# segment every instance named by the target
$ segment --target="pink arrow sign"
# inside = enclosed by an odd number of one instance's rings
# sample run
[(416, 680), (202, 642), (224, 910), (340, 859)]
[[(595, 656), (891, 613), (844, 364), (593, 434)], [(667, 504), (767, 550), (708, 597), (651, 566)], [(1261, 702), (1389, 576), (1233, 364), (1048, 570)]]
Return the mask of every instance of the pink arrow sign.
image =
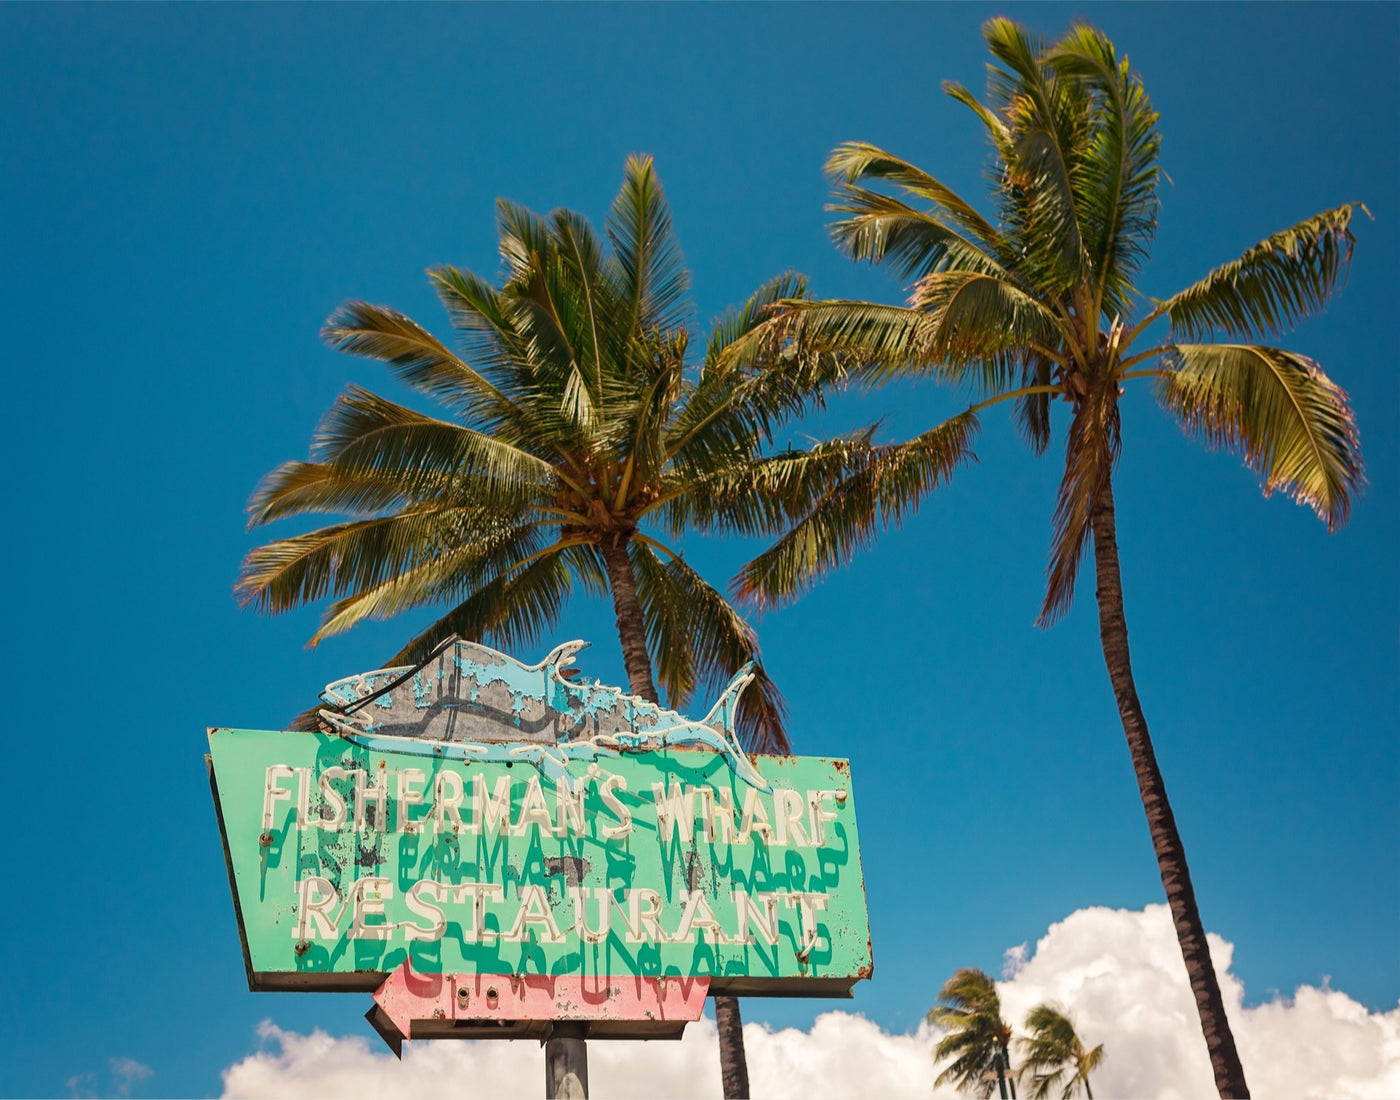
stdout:
[(404, 1036), (412, 1038), (412, 1021), (492, 1021), (496, 1022), (558, 1020), (587, 1021), (694, 1021), (700, 1018), (709, 987), (709, 977), (576, 976), (449, 974), (419, 974), (405, 961), (385, 979), (373, 998)]

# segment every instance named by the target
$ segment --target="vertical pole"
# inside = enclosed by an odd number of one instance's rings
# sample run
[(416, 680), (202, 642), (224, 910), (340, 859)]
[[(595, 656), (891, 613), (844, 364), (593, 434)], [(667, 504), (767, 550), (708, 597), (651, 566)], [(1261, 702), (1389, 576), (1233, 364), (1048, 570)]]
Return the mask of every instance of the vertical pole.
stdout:
[(588, 1080), (585, 1023), (564, 1021), (554, 1024), (551, 1036), (545, 1042), (545, 1100), (586, 1100), (588, 1093)]
[(1009, 1100), (1007, 1087), (1006, 1066), (1006, 1058), (999, 1045), (992, 1056), (1001, 1100)]

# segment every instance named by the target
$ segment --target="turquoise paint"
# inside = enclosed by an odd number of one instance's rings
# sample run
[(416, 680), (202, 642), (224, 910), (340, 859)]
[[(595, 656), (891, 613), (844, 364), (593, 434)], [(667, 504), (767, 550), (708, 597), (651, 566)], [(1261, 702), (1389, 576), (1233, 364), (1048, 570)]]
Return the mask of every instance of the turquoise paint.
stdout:
[[(842, 761), (786, 757), (753, 757), (769, 791), (749, 786), (714, 752), (677, 748), (570, 759), (567, 746), (488, 746), (491, 753), (548, 748), (565, 754), (553, 777), (524, 758), (447, 760), (321, 734), (216, 730), (210, 732), (211, 757), (253, 985), (267, 988), (292, 977), (317, 988), (361, 974), (385, 974), (408, 957), (419, 972), (713, 975), (718, 989), (844, 993), (871, 968), (869, 932), (848, 766)], [(808, 791), (847, 792), (842, 802), (829, 795), (819, 804), (830, 813), (820, 845), (794, 836), (763, 838), (757, 828), (746, 844), (722, 834), (707, 841), (699, 818), (688, 841), (658, 813), (653, 784), (696, 791), (697, 804), (730, 798), (739, 827), (746, 799), (755, 799), (772, 818), (781, 799), (801, 800), (807, 840), (814, 841)], [(725, 939), (740, 939), (745, 893), (759, 907), (772, 904), (778, 943), (748, 927), (750, 942), (714, 942), (702, 924), (681, 942), (627, 942), (627, 891), (656, 890), (661, 939), (682, 932), (690, 893), (699, 893)], [(563, 939), (555, 943), (543, 916), (525, 921), (518, 942), (474, 939), (471, 905), (438, 898), (446, 923), (441, 939), (413, 939), (410, 929), (429, 930), (432, 922), (409, 909), (408, 892), (430, 901), (434, 890), (475, 889), (499, 886), (502, 896), (486, 903), (487, 930), (507, 934), (538, 886)], [(488, 795), (506, 781), (516, 833), (453, 831), (450, 813), (438, 825), (429, 806), (440, 777), (450, 770), (470, 793), (478, 775)], [(611, 929), (600, 943), (589, 943), (576, 933), (575, 901), (557, 868), (569, 857), (581, 859), (584, 917), (595, 927), (600, 897), (611, 906)], [(272, 765), (306, 770), (308, 828), (297, 822), (299, 773), (278, 779), (271, 828), (263, 828), (264, 797)], [(383, 819), (356, 830), (353, 805), (356, 773), (367, 790), (384, 783)], [(584, 790), (583, 828), (560, 829), (555, 779)], [(321, 899), (315, 878), (331, 885), (339, 915), (330, 934), (298, 910), (303, 889), (313, 910)], [(324, 830), (314, 824), (331, 809), (320, 788), (322, 779), (351, 804), (344, 827)], [(609, 776), (620, 776), (627, 788), (612, 792), (635, 826), (626, 837), (608, 838), (621, 820), (599, 790)], [(399, 804), (397, 782), (408, 768), (424, 772), (423, 804)], [(375, 878), (388, 885), (382, 913), (355, 895)], [(460, 814), (468, 825), (480, 814), (473, 797), (464, 796)], [(544, 800), (528, 821), (533, 777)], [(393, 925), (382, 940), (365, 938), (367, 927)], [(332, 766), (349, 769), (349, 778), (325, 777)], [(352, 912), (358, 906), (365, 926), (356, 935)]]

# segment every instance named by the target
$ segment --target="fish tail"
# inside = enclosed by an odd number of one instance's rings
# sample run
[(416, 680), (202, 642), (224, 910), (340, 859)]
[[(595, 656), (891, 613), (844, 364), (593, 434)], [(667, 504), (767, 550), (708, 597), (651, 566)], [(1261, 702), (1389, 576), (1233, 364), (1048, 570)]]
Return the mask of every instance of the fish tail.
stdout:
[(751, 785), (766, 792), (771, 787), (757, 770), (739, 742), (734, 727), (739, 697), (756, 677), (754, 662), (748, 662), (738, 670), (703, 721), (719, 738), (734, 770)]

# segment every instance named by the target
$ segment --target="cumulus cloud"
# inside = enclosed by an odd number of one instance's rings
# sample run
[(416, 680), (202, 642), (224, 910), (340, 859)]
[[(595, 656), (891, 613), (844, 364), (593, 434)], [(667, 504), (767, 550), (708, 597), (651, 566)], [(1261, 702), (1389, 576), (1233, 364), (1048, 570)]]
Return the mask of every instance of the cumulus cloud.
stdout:
[[(1005, 1017), (1015, 1026), (1038, 1001), (1056, 1001), (1069, 1007), (1087, 1045), (1106, 1044), (1106, 1062), (1095, 1078), (1096, 1095), (1174, 1098), (1213, 1095), (1215, 1091), (1195, 1006), (1167, 906), (1154, 904), (1141, 911), (1087, 908), (1050, 927), (1031, 955), (1020, 948), (1007, 953), (1006, 980), (998, 983)], [(1261, 1097), (1400, 1097), (1400, 1009), (1375, 1014), (1341, 992), (1302, 985), (1292, 996), (1245, 1008), (1243, 983), (1229, 971), (1234, 945), (1213, 934), (1207, 935), (1237, 1046), (1253, 1093)]]
[[(544, 1092), (543, 1058), (537, 1041), (406, 1043), (402, 1064), (371, 1048), (371, 1041), (361, 1036), (334, 1038), (319, 1030), (304, 1036), (265, 1021), (258, 1030), (265, 1048), (224, 1071), (224, 1098), (317, 1098), (329, 1095), (355, 1100), (383, 1097), (444, 1098), (538, 1097)], [(911, 1035), (889, 1034), (859, 1015), (832, 1011), (817, 1017), (810, 1031), (746, 1024), (745, 1037), (753, 1095), (766, 1097), (929, 1096), (934, 1075), (930, 1057), (933, 1035), (926, 1027)], [(716, 1027), (708, 1017), (688, 1027), (683, 1040), (646, 1043), (598, 1042), (588, 1045), (590, 1093), (598, 1097), (643, 1098), (719, 1097), (721, 1093)]]
[[(1051, 927), (1033, 948), (1023, 945), (1007, 951), (1004, 979), (998, 983), (1005, 1017), (1017, 1026), (1034, 1003), (1049, 999), (1069, 1006), (1085, 1042), (1106, 1045), (1107, 1059), (1093, 1081), (1096, 1095), (1174, 1098), (1214, 1094), (1197, 1017), (1167, 909), (1158, 904), (1139, 911), (1084, 908)], [(406, 1043), (402, 1064), (377, 1049), (378, 1039), (285, 1031), (269, 1021), (259, 1027), (262, 1048), (223, 1072), (225, 1098), (318, 1097), (538, 1097), (543, 1091), (543, 1058), (535, 1041)], [(1252, 1089), (1260, 1097), (1400, 1097), (1400, 1009), (1373, 1013), (1340, 991), (1304, 986), (1288, 997), (1244, 1009), (1242, 983), (1229, 972), (1233, 946), (1212, 934), (1211, 944), (1231, 1022)], [(860, 1015), (833, 1011), (817, 1017), (810, 1030), (776, 1029), (750, 1021), (744, 1031), (753, 1095), (764, 1097), (928, 1097), (953, 1094), (933, 1087), (932, 1050), (940, 1034), (925, 1024), (911, 1034), (890, 1033)], [(598, 1097), (720, 1097), (716, 1029), (708, 1018), (690, 1026), (681, 1042), (589, 1044), (590, 1092)]]
[(65, 1082), (71, 1096), (75, 1098), (91, 1098), (101, 1096), (129, 1097), (134, 1086), (152, 1077), (155, 1073), (151, 1068), (131, 1057), (113, 1057), (108, 1062), (108, 1080), (104, 1083), (100, 1082), (97, 1073), (78, 1074), (70, 1077)]

